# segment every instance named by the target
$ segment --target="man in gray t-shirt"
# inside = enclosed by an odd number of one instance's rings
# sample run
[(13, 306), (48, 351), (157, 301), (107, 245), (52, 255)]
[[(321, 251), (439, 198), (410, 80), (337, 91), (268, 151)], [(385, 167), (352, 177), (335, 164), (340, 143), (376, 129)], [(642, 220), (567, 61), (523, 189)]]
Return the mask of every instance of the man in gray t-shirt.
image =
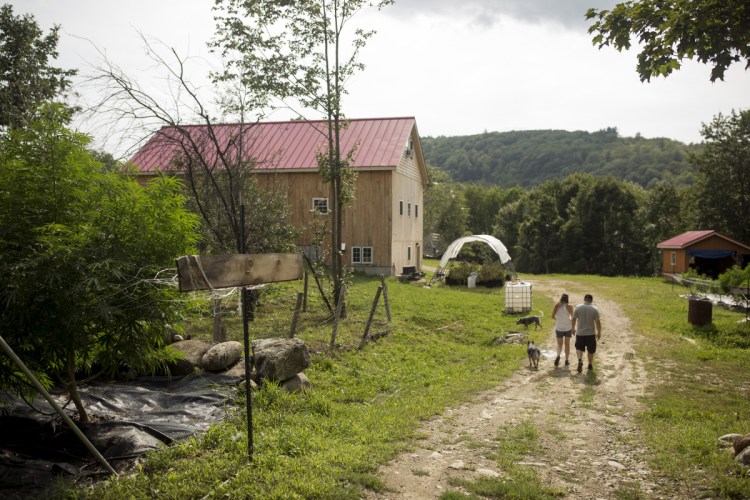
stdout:
[(577, 306), (574, 310), (572, 318), (572, 334), (576, 336), (575, 347), (578, 359), (577, 373), (582, 373), (583, 357), (583, 352), (587, 350), (588, 364), (588, 370), (593, 372), (593, 359), (596, 351), (597, 343), (601, 336), (601, 323), (598, 309), (592, 305), (593, 299), (591, 294), (584, 295), (584, 303)]

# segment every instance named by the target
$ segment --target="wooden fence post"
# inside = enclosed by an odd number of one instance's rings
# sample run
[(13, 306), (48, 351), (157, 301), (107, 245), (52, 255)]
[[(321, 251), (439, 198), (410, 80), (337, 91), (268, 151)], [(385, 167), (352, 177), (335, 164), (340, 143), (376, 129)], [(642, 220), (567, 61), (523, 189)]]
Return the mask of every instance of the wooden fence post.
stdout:
[(296, 328), (301, 308), (301, 305), (303, 298), (304, 293), (298, 293), (294, 310), (292, 320), (290, 331), (289, 338), (294, 338), (296, 332)]
[(308, 293), (308, 289), (309, 275), (307, 270), (305, 270), (304, 275), (304, 283), (303, 294), (304, 292), (303, 306), (302, 311), (307, 312)]
[(215, 343), (220, 343), (225, 341), (224, 328), (222, 321), (222, 305), (221, 303), (222, 299), (218, 297), (214, 297), (213, 302), (213, 331), (212, 338)]
[(383, 295), (386, 314), (387, 322), (390, 323), (392, 322), (391, 316), (390, 305), (388, 293), (388, 289), (386, 284), (385, 279), (383, 274), (381, 274), (380, 279), (383, 289)]
[(337, 332), (337, 328), (340, 315), (344, 302), (344, 298), (346, 291), (346, 287), (342, 285), (341, 290), (334, 314), (330, 346), (332, 349), (335, 348), (335, 340)]
[(375, 298), (373, 302), (367, 324), (366, 325), (365, 330), (359, 345), (359, 350), (363, 348), (367, 341), (369, 330), (371, 326), (380, 296), (383, 291), (383, 286), (379, 286)]

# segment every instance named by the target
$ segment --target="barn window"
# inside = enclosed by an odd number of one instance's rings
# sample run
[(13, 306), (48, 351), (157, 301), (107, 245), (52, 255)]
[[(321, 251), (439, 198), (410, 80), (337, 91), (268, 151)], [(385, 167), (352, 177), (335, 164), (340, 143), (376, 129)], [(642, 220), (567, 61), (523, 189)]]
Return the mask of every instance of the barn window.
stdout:
[(328, 198), (313, 198), (313, 203), (312, 207), (313, 211), (322, 214), (328, 214)]
[(403, 202), (402, 199), (399, 203), (399, 215), (403, 215)]
[(407, 216), (411, 216), (411, 202), (408, 202), (407, 207)]
[(677, 253), (673, 251), (671, 253), (671, 264), (672, 266), (676, 266), (677, 260)]
[(373, 264), (373, 247), (367, 246), (363, 247), (359, 246), (354, 246), (356, 247), (352, 247), (352, 264)]
[(413, 139), (409, 138), (406, 145), (405, 150), (405, 155), (410, 158), (413, 157), (414, 150), (414, 146)]
[(415, 203), (414, 217), (417, 218), (418, 218), (418, 207), (420, 207), (416, 204)]
[(410, 245), (408, 248), (407, 246), (407, 261), (411, 262), (411, 257), (412, 249)]

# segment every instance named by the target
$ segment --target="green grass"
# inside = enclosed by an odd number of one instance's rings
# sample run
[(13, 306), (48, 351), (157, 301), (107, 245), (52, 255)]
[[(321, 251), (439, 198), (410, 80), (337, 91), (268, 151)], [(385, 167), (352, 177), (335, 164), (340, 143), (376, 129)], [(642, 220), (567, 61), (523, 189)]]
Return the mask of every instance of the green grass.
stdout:
[[(378, 309), (372, 332), (385, 334), (361, 350), (357, 349), (379, 282), (376, 278), (356, 277), (349, 295), (348, 318), (339, 325), (336, 349), (329, 349), (331, 324), (321, 322), (325, 316), (319, 298), (311, 295), (307, 314), (303, 314), (297, 336), (305, 341), (313, 354), (313, 365), (305, 372), (314, 387), (310, 392), (290, 394), (269, 383), (253, 395), (254, 460), (248, 464), (246, 424), (242, 411), (235, 412), (223, 423), (187, 443), (150, 454), (138, 474), (111, 480), (78, 491), (81, 496), (102, 498), (153, 497), (172, 498), (233, 495), (261, 498), (357, 498), (362, 488), (385, 488), (374, 475), (379, 465), (409, 447), (421, 422), (475, 392), (495, 386), (522, 364), (524, 347), (519, 345), (493, 345), (493, 340), (513, 329), (514, 317), (501, 314), (504, 297), (502, 290), (429, 288), (387, 280), (393, 323), (387, 326), (382, 304)], [(262, 299), (251, 327), (251, 338), (287, 335), (296, 292), (302, 284), (275, 285)], [(210, 338), (211, 321), (208, 315), (186, 328), (194, 338)], [(236, 319), (226, 320), (228, 338), (241, 339), (241, 322)]]
[[(496, 386), (525, 362), (524, 345), (494, 345), (493, 340), (514, 329), (515, 316), (503, 315), (504, 290), (451, 288), (440, 285), (431, 289), (387, 279), (393, 322), (388, 326), (381, 302), (371, 332), (380, 338), (357, 350), (379, 281), (356, 275), (348, 296), (348, 317), (339, 326), (335, 349), (330, 349), (331, 324), (323, 322), (326, 313), (312, 283), (307, 312), (300, 319), (296, 336), (306, 341), (314, 361), (306, 373), (313, 386), (310, 392), (289, 394), (270, 383), (253, 395), (254, 460), (248, 462), (246, 427), (242, 400), (225, 421), (186, 443), (149, 454), (135, 472), (90, 486), (68, 486), (61, 496), (92, 498), (199, 498), (207, 495), (260, 498), (360, 498), (363, 487), (385, 492), (385, 485), (376, 477), (377, 467), (418, 442), (420, 423), (484, 389)], [(736, 320), (744, 316), (714, 307), (715, 332), (708, 335), (687, 325), (687, 302), (677, 296), (682, 291), (658, 279), (647, 279), (552, 276), (619, 303), (643, 337), (633, 348), (646, 361), (646, 376), (653, 389), (644, 400), (645, 410), (638, 418), (643, 441), (649, 446), (651, 466), (668, 479), (687, 482), (689, 487), (715, 497), (750, 497), (750, 479), (741, 477), (730, 459), (716, 447), (716, 437), (730, 432), (750, 432), (750, 352), (725, 339), (748, 336), (747, 330), (736, 332)], [(560, 494), (541, 485), (532, 470), (515, 464), (539, 439), (529, 422), (503, 429), (496, 451), (504, 476), (458, 485), (472, 495), (493, 498), (545, 498)], [(268, 286), (251, 327), (251, 338), (287, 336), (296, 293), (301, 290), (301, 281)], [(211, 339), (211, 319), (206, 313), (183, 328), (195, 338)], [(229, 338), (242, 340), (242, 324), (233, 311), (225, 321)], [(637, 487), (623, 486), (617, 497), (640, 498)], [(473, 498), (454, 491), (443, 498)], [(545, 333), (532, 333), (532, 339), (539, 341)]]

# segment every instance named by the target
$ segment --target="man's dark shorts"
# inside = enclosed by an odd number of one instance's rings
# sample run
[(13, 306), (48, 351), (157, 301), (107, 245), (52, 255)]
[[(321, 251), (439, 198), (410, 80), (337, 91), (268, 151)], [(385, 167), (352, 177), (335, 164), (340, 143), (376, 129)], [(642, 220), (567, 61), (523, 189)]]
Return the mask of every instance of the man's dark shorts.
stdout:
[(589, 353), (594, 354), (596, 351), (597, 343), (595, 335), (589, 335), (585, 336), (577, 336), (575, 343), (575, 349), (578, 351), (584, 351), (588, 350)]
[(572, 335), (572, 330), (564, 331), (559, 331), (555, 330), (556, 336), (558, 339), (566, 337), (570, 338)]

